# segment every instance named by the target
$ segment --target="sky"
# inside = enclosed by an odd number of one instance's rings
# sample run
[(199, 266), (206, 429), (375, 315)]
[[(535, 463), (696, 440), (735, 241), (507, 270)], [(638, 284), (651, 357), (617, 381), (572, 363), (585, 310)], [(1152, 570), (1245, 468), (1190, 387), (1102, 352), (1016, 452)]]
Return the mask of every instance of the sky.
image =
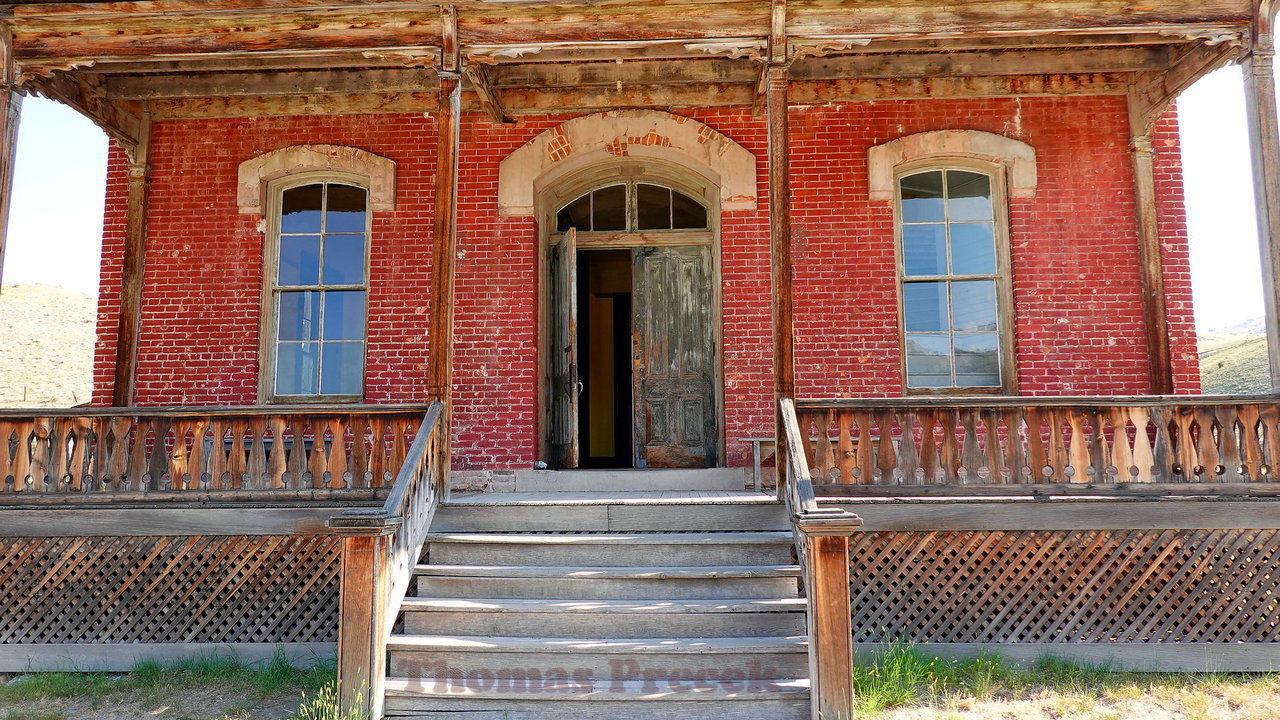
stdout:
[[(1263, 307), (1241, 72), (1238, 67), (1226, 67), (1202, 79), (1179, 99), (1196, 321), (1201, 330), (1223, 327), (1262, 316)], [(12, 207), (2, 278), (5, 284), (39, 283), (58, 285), (96, 296), (108, 140), (99, 129), (70, 109), (42, 98), (25, 98), (20, 125)]]

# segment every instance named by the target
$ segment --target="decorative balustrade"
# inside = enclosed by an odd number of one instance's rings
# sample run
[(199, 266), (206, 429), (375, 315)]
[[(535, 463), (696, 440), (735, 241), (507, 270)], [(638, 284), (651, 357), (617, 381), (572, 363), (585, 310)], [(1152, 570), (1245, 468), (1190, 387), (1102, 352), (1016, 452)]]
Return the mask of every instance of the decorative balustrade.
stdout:
[(343, 543), (342, 558), (344, 578), (340, 601), (342, 620), (339, 627), (338, 658), (338, 683), (348, 710), (361, 705), (373, 718), (381, 717), (387, 641), (413, 576), (436, 509), (448, 495), (449, 442), (444, 402), (434, 402), (427, 410), (382, 508), (354, 508), (328, 520), (329, 528), (349, 534)]
[(84, 493), (134, 491), (261, 491), (389, 488), (405, 462), (409, 447), (418, 430), (426, 406), (308, 406), (304, 407), (155, 409), (149, 408), (118, 408), (27, 411), (0, 411), (0, 495), (19, 493)]
[(1229, 492), (1231, 488), (1260, 492), (1275, 488), (1280, 459), (1280, 404), (1273, 398), (1162, 398), (1142, 399), (1017, 398), (803, 401), (796, 404), (803, 451), (819, 494), (860, 494), (855, 486), (891, 487), (909, 493), (927, 494), (931, 488), (965, 486), (968, 491), (1018, 492), (1067, 491), (1103, 487), (1119, 491), (1157, 485), (1165, 491), (1191, 485), (1196, 492)]

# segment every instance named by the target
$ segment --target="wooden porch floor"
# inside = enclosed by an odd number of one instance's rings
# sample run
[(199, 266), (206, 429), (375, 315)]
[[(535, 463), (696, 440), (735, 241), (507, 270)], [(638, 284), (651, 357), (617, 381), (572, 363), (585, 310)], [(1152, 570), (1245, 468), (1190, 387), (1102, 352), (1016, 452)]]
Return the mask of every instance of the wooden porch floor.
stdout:
[(444, 504), (461, 506), (556, 505), (649, 505), (660, 504), (683, 505), (718, 504), (774, 504), (778, 502), (776, 494), (753, 491), (651, 491), (608, 491), (592, 492), (582, 491), (489, 493), (479, 492), (456, 493)]

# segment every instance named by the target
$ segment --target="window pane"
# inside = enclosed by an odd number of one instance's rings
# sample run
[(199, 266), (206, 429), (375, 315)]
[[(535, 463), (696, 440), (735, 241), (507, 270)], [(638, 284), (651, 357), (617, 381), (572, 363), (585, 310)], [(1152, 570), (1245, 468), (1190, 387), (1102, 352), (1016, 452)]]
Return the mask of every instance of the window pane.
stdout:
[(946, 282), (914, 282), (903, 284), (904, 322), (905, 330), (923, 332), (949, 330), (946, 296)]
[(906, 343), (908, 387), (943, 387), (951, 385), (950, 347), (948, 334), (906, 334)]
[(318, 340), (319, 327), (320, 293), (312, 291), (281, 293), (279, 298), (278, 339), (283, 341), (296, 340)]
[(320, 212), (322, 208), (323, 192), (323, 185), (317, 184), (287, 189), (282, 194), (282, 202), (281, 233), (317, 233), (321, 232)]
[(325, 235), (324, 243), (323, 282), (330, 285), (357, 284), (364, 284), (365, 248), (365, 235)]
[(957, 275), (970, 274), (996, 274), (996, 264), (994, 238), (994, 225), (990, 223), (959, 223), (950, 225), (952, 249), (952, 272)]
[(951, 221), (979, 221), (992, 219), (990, 180), (988, 175), (954, 170), (947, 173), (948, 207), (948, 216)]
[(590, 212), (591, 194), (587, 193), (570, 203), (557, 214), (557, 230), (563, 232), (573, 228), (584, 231), (591, 231), (591, 221)]
[(359, 342), (323, 343), (323, 367), (319, 393), (327, 395), (359, 395), (361, 391), (361, 383), (363, 372), (363, 343)]
[(908, 276), (934, 276), (946, 274), (946, 241), (944, 224), (926, 224), (924, 225), (906, 225), (902, 226), (904, 273)]
[(987, 280), (979, 281), (959, 281), (951, 283), (953, 324), (956, 331), (995, 331), (997, 327), (997, 320), (995, 282)]
[(366, 189), (358, 187), (341, 185), (329, 185), (328, 190), (325, 226), (325, 233), (363, 233), (366, 229)]
[(275, 393), (279, 395), (292, 395), (315, 394), (318, 368), (317, 364), (319, 343), (279, 343), (277, 353)]
[(364, 338), (365, 308), (365, 291), (331, 291), (324, 293), (325, 306), (323, 339), (327, 341), (338, 340), (360, 340)]
[(639, 230), (668, 229), (672, 228), (671, 215), (672, 193), (670, 189), (653, 185), (639, 184), (637, 188), (637, 225)]
[(314, 285), (318, 283), (319, 271), (320, 237), (315, 235), (281, 236), (278, 275), (278, 284), (283, 286), (300, 285)]
[(693, 198), (680, 193), (673, 191), (672, 196), (673, 220), (672, 225), (673, 229), (704, 229), (708, 227), (707, 210), (702, 204)]
[(901, 194), (902, 218), (903, 222), (940, 222), (944, 220), (942, 181), (943, 175), (941, 171), (933, 171), (902, 178), (900, 182)]
[(593, 207), (592, 212), (592, 231), (619, 231), (626, 230), (626, 185), (616, 185), (593, 191), (592, 196)]
[(961, 386), (1000, 386), (999, 367), (998, 335), (994, 333), (957, 333), (954, 339), (957, 384)]

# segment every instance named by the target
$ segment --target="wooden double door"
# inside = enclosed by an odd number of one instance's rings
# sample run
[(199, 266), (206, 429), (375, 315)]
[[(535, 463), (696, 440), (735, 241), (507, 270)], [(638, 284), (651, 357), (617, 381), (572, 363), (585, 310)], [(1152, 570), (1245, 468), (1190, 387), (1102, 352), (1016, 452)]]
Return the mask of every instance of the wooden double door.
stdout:
[(588, 466), (639, 467), (715, 467), (719, 462), (717, 367), (718, 340), (715, 330), (714, 269), (710, 245), (647, 246), (602, 250), (580, 250), (572, 229), (550, 249), (550, 302), (551, 448), (554, 462), (561, 468)]

